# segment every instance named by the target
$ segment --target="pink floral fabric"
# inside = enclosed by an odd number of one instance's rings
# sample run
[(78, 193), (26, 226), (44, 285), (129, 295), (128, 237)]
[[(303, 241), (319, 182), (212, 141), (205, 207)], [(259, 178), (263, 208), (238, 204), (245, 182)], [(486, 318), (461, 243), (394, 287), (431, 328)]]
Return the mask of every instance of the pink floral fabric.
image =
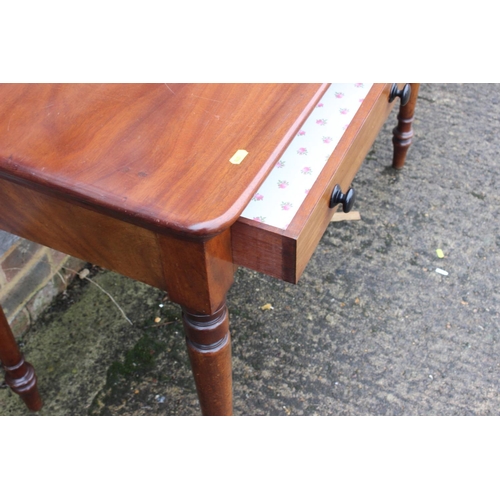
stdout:
[(242, 217), (255, 220), (280, 229), (286, 229), (292, 220), (307, 195), (361, 104), (373, 84), (364, 83), (349, 84), (332, 84), (282, 156), (243, 212)]

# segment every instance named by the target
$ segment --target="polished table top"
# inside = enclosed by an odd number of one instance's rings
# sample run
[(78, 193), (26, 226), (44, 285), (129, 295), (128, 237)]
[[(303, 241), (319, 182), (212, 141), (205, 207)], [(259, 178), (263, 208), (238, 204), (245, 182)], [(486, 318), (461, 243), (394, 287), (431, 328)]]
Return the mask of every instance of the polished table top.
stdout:
[[(219, 233), (235, 221), (326, 89), (324, 84), (76, 84), (8, 85), (0, 85), (0, 176), (155, 231), (203, 236)], [(229, 161), (239, 149), (249, 153), (238, 165)]]

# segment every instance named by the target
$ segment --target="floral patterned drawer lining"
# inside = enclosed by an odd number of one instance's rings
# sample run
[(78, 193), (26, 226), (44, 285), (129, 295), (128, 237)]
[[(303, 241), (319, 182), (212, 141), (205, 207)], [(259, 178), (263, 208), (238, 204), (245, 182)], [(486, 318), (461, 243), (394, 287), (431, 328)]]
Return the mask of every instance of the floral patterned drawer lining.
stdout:
[(332, 84), (328, 89), (317, 106), (312, 112), (297, 135), (293, 140), (242, 214), (243, 218), (252, 219), (277, 228), (286, 229), (292, 220), (341, 138), (345, 130), (356, 113), (372, 85), (367, 83)]

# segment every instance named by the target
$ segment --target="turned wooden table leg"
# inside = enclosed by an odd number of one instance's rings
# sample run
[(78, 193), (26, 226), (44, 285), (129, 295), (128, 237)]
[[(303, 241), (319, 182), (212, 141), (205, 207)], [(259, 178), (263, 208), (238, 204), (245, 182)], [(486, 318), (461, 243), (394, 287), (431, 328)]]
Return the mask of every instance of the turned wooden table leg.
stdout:
[(196, 385), (201, 408), (203, 415), (220, 416), (232, 414), (232, 382), (231, 359), (231, 348), (227, 307), (225, 303), (212, 315), (197, 314), (183, 309), (183, 320), (186, 336), (187, 348)]
[(33, 411), (39, 411), (43, 404), (37, 388), (37, 380), (35, 372), (32, 366), (26, 362), (18, 347), (12, 332), (2, 309), (0, 307), (0, 360), (5, 371), (5, 381), (12, 390), (21, 397), (29, 409)]
[(413, 134), (412, 124), (414, 119), (414, 113), (420, 84), (412, 83), (411, 86), (411, 94), (409, 102), (405, 106), (401, 106), (398, 115), (398, 124), (393, 130), (393, 141), (394, 149), (393, 162), (392, 166), (396, 169), (400, 169), (403, 168), (406, 158), (407, 152), (412, 142)]
[(180, 240), (163, 235), (159, 237), (163, 257), (163, 269), (167, 291), (171, 300), (181, 306), (188, 353), (203, 415), (232, 415), (232, 392), (231, 347), (226, 296), (233, 282), (235, 267), (232, 260), (231, 232), (228, 230), (212, 238), (197, 240)]

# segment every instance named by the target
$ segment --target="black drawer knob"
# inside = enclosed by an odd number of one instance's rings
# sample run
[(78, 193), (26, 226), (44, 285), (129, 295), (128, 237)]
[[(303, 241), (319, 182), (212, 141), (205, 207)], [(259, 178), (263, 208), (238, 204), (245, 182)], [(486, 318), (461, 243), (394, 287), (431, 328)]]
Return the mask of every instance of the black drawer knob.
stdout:
[(408, 103), (411, 95), (411, 87), (408, 83), (404, 85), (403, 89), (399, 90), (397, 84), (393, 83), (390, 91), (389, 98), (389, 102), (392, 102), (398, 96), (401, 100), (401, 105), (404, 106)]
[(330, 199), (329, 207), (332, 208), (338, 204), (342, 204), (343, 211), (346, 213), (352, 209), (355, 199), (355, 192), (353, 188), (348, 189), (345, 194), (342, 192), (341, 187), (337, 184), (335, 186)]

